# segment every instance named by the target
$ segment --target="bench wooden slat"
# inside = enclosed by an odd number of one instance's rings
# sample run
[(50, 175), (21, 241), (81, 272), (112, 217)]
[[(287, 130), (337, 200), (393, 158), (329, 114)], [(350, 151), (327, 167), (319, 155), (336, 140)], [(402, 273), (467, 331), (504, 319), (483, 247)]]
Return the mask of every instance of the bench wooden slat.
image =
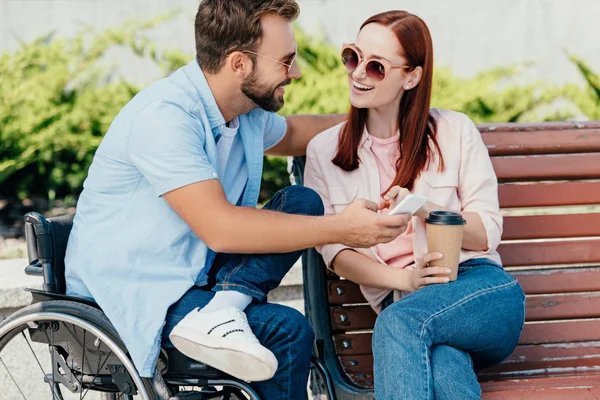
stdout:
[(600, 128), (585, 130), (574, 128), (552, 131), (550, 130), (526, 132), (520, 131), (504, 131), (482, 132), (482, 137), (487, 146), (491, 156), (509, 156), (520, 155), (574, 153), (591, 152), (600, 152)]
[(373, 389), (374, 385), (374, 380), (373, 375), (372, 373), (368, 374), (364, 373), (347, 373), (348, 378), (356, 385), (363, 388), (368, 388)]
[(589, 213), (585, 214), (549, 215), (523, 216), (508, 216), (504, 218), (504, 228), (502, 238), (506, 240), (539, 239), (582, 237), (600, 236), (600, 213)]
[[(574, 376), (570, 375), (562, 376), (545, 377), (545, 375), (537, 376), (527, 379), (500, 380), (493, 382), (481, 382), (483, 400), (533, 399), (556, 400), (596, 400), (600, 395), (600, 390), (599, 386), (600, 379), (600, 375), (592, 372), (588, 372)], [(361, 387), (373, 389), (373, 373), (347, 373), (349, 379), (355, 384)]]
[[(591, 370), (596, 369), (600, 370), (600, 342), (594, 342), (573, 344), (563, 344), (555, 346), (519, 346), (507, 360), (501, 364), (480, 372), (481, 379), (492, 379), (500, 374), (514, 376), (525, 372), (532, 373), (546, 369), (573, 369), (578, 366), (587, 368)], [(344, 371), (351, 373), (362, 373), (369, 374), (373, 372), (373, 354), (368, 354), (340, 356), (339, 359)]]
[[(534, 242), (512, 242), (502, 243), (498, 249), (505, 267), (525, 266), (533, 266), (577, 264), (593, 264), (600, 263), (600, 238), (589, 238), (587, 239), (542, 241)], [(330, 273), (329, 277), (333, 279), (337, 279), (336, 274)]]
[(559, 319), (590, 318), (600, 317), (600, 293), (596, 292), (594, 293), (566, 294), (552, 295), (543, 295), (527, 297), (526, 304), (527, 321), (535, 321)]
[(600, 387), (596, 386), (595, 387), (591, 387), (545, 388), (537, 389), (519, 390), (515, 393), (514, 389), (510, 389), (509, 391), (486, 393), (482, 393), (482, 400), (505, 400), (509, 399), (513, 400), (528, 399), (559, 400), (571, 400), (575, 399), (580, 400), (597, 400), (600, 395)]
[[(595, 292), (591, 293), (566, 294), (558, 295), (543, 295), (527, 297), (526, 306), (526, 317), (527, 321), (556, 320), (563, 319), (588, 318), (596, 318), (600, 317), (600, 292)], [(375, 323), (376, 315), (372, 308), (367, 305), (361, 305), (357, 306), (335, 306), (331, 307), (332, 328), (336, 331), (347, 331), (367, 329), (372, 329)]]
[[(510, 273), (518, 280), (526, 294), (542, 294), (587, 292), (600, 291), (600, 267), (593, 268), (571, 268), (516, 271)], [(345, 280), (332, 280), (328, 282), (328, 298), (330, 304), (348, 304), (367, 303), (357, 284), (351, 281)]]
[(600, 319), (590, 319), (586, 320), (575, 320), (542, 322), (527, 322), (525, 325), (519, 341), (521, 345), (530, 344), (543, 344), (565, 342), (572, 342), (595, 341), (600, 340)]
[(552, 265), (565, 264), (600, 263), (600, 238), (541, 242), (503, 243), (499, 246), (498, 251), (502, 257), (503, 264), (507, 267), (518, 266)]
[(500, 206), (503, 208), (536, 207), (564, 206), (569, 205), (583, 205), (600, 204), (600, 183), (592, 181), (575, 181), (571, 182), (553, 182), (528, 184), (520, 183), (514, 183), (500, 184), (498, 189)]
[[(520, 346), (547, 344), (589, 342), (600, 341), (600, 319), (592, 319), (590, 320), (577, 320), (545, 322), (530, 322), (526, 323), (519, 342)], [(372, 333), (367, 332), (363, 333), (343, 334), (337, 334), (333, 336), (334, 346), (338, 355), (357, 355), (370, 354), (372, 350), (371, 344), (372, 338)]]
[(328, 288), (328, 298), (329, 304), (346, 304), (365, 303), (366, 300), (360, 290), (359, 285), (351, 281), (345, 280), (331, 280), (327, 282)]
[(338, 334), (333, 336), (334, 346), (338, 355), (357, 355), (370, 354), (372, 351), (372, 333), (359, 333), (357, 334)]
[(528, 156), (494, 157), (492, 161), (497, 177), (499, 181), (520, 181), (555, 180), (597, 179), (600, 178), (600, 153), (587, 153), (583, 154), (551, 155)]
[[(595, 388), (597, 394), (597, 392), (600, 381), (600, 373), (591, 371), (589, 372), (583, 372), (576, 375), (569, 375), (565, 374), (552, 377), (544, 377), (524, 378), (516, 380), (500, 380), (493, 382), (481, 382), (481, 386), (483, 391), (490, 394), (496, 392), (512, 390), (513, 391), (543, 389), (561, 388), (565, 389), (570, 388)], [(584, 399), (587, 397), (558, 397), (561, 399)], [(484, 397), (484, 399), (502, 399), (502, 397)]]
[(595, 268), (570, 268), (543, 270), (514, 271), (510, 273), (518, 280), (526, 294), (539, 294), (562, 293), (587, 292), (600, 291), (600, 267)]
[(543, 132), (566, 131), (575, 129), (582, 132), (593, 131), (600, 129), (600, 121), (558, 121), (554, 122), (547, 122), (541, 123), (531, 122), (517, 123), (507, 122), (485, 123), (477, 124), (477, 128), (482, 134), (487, 133), (516, 132), (524, 133)]
[(335, 306), (331, 307), (331, 321), (333, 330), (338, 332), (368, 329), (372, 329), (374, 325), (376, 317), (376, 314), (371, 307), (366, 305), (364, 306)]
[(520, 371), (531, 371), (543, 369), (572, 368), (579, 366), (591, 369), (597, 368), (600, 372), (600, 342), (584, 342), (582, 343), (564, 343), (553, 345), (534, 345), (518, 346), (510, 357), (501, 364), (484, 370), (480, 374), (482, 377)]

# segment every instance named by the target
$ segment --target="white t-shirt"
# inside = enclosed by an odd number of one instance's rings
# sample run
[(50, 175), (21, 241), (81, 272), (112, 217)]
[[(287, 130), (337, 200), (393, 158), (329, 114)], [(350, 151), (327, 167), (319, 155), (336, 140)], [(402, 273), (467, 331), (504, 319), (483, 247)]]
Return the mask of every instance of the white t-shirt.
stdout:
[[(244, 179), (245, 182), (248, 178), (248, 171), (243, 159), (235, 158), (230, 161), (230, 155), (234, 146), (243, 146), (238, 134), (239, 121), (237, 116), (223, 129), (221, 137), (217, 141), (218, 167), (217, 171), (219, 178), (224, 186), (232, 179)], [(237, 203), (243, 191), (228, 193), (228, 200), (233, 204)], [(236, 151), (242, 151), (240, 148)]]
[(217, 143), (218, 163), (218, 174), (221, 179), (225, 176), (224, 174), (227, 163), (235, 137), (238, 131), (239, 124), (238, 117), (235, 117), (223, 130), (223, 132)]

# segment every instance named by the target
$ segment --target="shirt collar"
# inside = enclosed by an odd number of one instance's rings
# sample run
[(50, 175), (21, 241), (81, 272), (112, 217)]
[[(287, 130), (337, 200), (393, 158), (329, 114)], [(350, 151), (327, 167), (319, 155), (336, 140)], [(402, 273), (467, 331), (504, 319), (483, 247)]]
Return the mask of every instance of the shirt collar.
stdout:
[(361, 139), (360, 139), (358, 148), (362, 148), (364, 146), (370, 147), (371, 143), (370, 136), (365, 126)]
[(371, 135), (368, 132), (366, 126), (360, 139), (358, 148), (367, 147), (371, 148), (370, 147), (372, 143)]
[(185, 72), (188, 77), (196, 89), (199, 95), (199, 99), (203, 106), (209, 122), (211, 129), (224, 126), (225, 122), (224, 118), (218, 107), (216, 100), (212, 92), (204, 74), (199, 65), (196, 58), (185, 66)]

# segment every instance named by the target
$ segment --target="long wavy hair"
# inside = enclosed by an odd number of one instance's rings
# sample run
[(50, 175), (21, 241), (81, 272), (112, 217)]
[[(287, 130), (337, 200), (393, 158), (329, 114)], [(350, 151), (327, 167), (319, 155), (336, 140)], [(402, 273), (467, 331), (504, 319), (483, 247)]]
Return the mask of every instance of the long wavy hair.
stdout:
[[(403, 94), (399, 107), (398, 117), (400, 136), (399, 146), (400, 156), (397, 162), (397, 174), (390, 187), (397, 185), (413, 190), (415, 180), (426, 167), (435, 149), (440, 157), (440, 173), (444, 168), (444, 163), (436, 137), (437, 127), (435, 119), (430, 115), (430, 103), (433, 69), (433, 49), (431, 35), (425, 23), (420, 18), (405, 11), (388, 11), (371, 17), (363, 23), (360, 29), (369, 24), (374, 23), (387, 27), (395, 34), (402, 48), (401, 56), (405, 59), (411, 70), (419, 66), (423, 69), (421, 80), (417, 86)], [(358, 146), (364, 131), (368, 115), (368, 109), (351, 106), (347, 119), (340, 133), (337, 153), (331, 162), (348, 172), (359, 168)], [(430, 144), (431, 139), (434, 149)]]

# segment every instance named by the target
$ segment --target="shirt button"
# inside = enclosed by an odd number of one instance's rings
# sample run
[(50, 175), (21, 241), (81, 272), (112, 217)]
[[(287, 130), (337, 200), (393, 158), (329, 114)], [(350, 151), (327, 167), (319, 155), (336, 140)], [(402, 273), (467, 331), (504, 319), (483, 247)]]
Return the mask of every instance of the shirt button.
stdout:
[(212, 173), (213, 177), (215, 177), (215, 178), (219, 175), (215, 172)]

